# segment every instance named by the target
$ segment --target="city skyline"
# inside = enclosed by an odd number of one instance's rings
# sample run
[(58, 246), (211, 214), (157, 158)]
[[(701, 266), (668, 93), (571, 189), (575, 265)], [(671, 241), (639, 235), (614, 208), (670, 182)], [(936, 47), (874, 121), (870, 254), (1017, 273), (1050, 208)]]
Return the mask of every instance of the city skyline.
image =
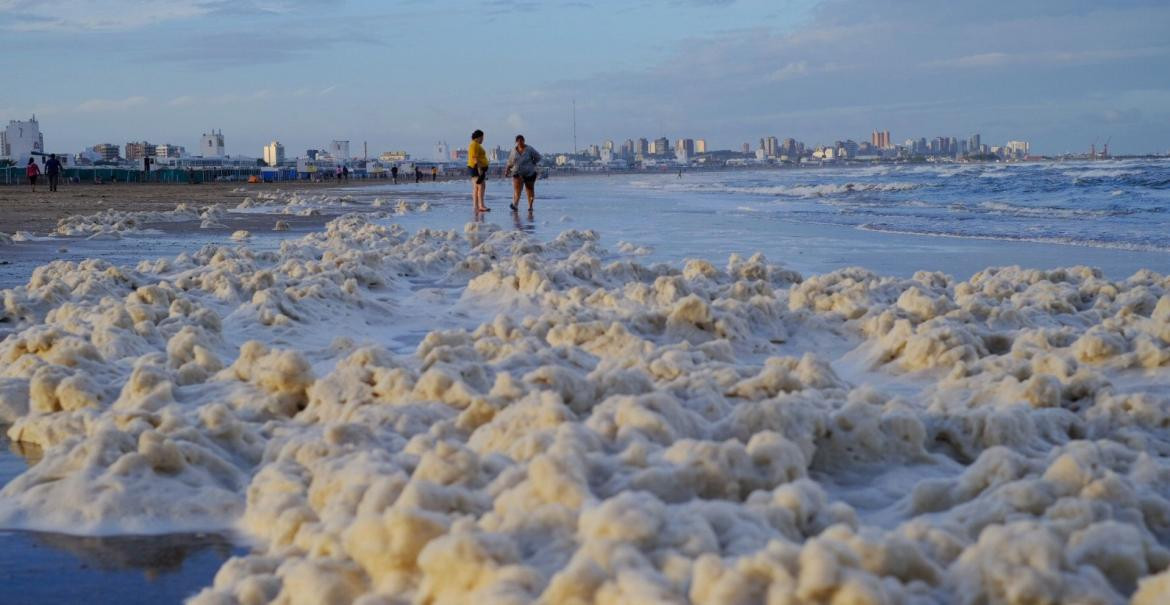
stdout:
[[(1170, 51), (1162, 39), (1170, 6), (1148, 0), (1127, 0), (1106, 6), (1083, 1), (993, 2), (946, 11), (922, 10), (923, 1), (804, 0), (778, 3), (761, 0), (695, 0), (614, 4), (603, 2), (519, 6), (489, 3), (476, 19), (466, 2), (381, 4), (353, 1), (321, 5), (296, 0), (155, 2), (147, 6), (123, 0), (96, 2), (66, 1), (54, 7), (0, 0), (0, 30), (11, 43), (14, 80), (32, 84), (13, 88), (0, 103), (0, 123), (36, 115), (59, 124), (47, 145), (77, 150), (95, 143), (156, 139), (195, 149), (191, 124), (232, 132), (232, 147), (254, 156), (275, 137), (297, 152), (337, 138), (369, 142), (372, 148), (426, 153), (437, 139), (462, 142), (475, 127), (502, 144), (520, 131), (544, 148), (571, 149), (571, 112), (574, 99), (579, 141), (601, 141), (637, 131), (650, 138), (703, 137), (712, 148), (731, 149), (765, 131), (825, 143), (846, 134), (860, 140), (878, 123), (893, 133), (950, 132), (958, 121), (992, 141), (1020, 137), (1038, 142), (1037, 153), (1080, 152), (1109, 138), (1116, 153), (1165, 152), (1170, 143)], [(506, 44), (519, 33), (532, 51), (519, 63)], [(46, 63), (68, 65), (69, 78), (43, 78)], [(481, 59), (469, 74), (466, 54), (471, 47)], [(573, 20), (574, 28), (547, 28), (554, 19)]]

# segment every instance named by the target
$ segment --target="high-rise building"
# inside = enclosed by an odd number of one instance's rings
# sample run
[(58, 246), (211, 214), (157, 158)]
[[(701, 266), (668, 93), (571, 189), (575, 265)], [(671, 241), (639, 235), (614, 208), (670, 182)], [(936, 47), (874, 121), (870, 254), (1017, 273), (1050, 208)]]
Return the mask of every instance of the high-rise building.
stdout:
[(781, 155), (785, 155), (792, 157), (799, 155), (799, 152), (797, 142), (792, 138), (788, 138), (784, 140), (781, 149)]
[(448, 145), (444, 140), (436, 143), (435, 161), (444, 162), (450, 160), (450, 149)]
[(349, 162), (351, 158), (349, 146), (350, 146), (350, 140), (333, 140), (330, 144), (328, 150), (329, 155), (334, 159), (341, 162)]
[(595, 144), (591, 144), (587, 150), (587, 154), (591, 157), (596, 158), (600, 158), (600, 147)]
[(647, 139), (643, 138), (639, 138), (636, 143), (636, 146), (634, 152), (634, 156), (644, 156), (649, 154), (649, 144)]
[(777, 157), (779, 154), (779, 142), (776, 136), (768, 136), (765, 140), (765, 150), (768, 157)]
[(1022, 159), (1028, 156), (1030, 147), (1029, 143), (1025, 141), (1012, 140), (1014, 141), (1008, 141), (1006, 147), (1009, 153), (1016, 159)]
[(872, 146), (881, 149), (886, 149), (892, 147), (890, 135), (889, 131), (887, 130), (882, 131), (874, 130), (871, 136), (871, 142)]
[(120, 156), (120, 148), (116, 144), (108, 143), (95, 144), (91, 149), (98, 156), (99, 161), (113, 162), (118, 160)]
[(607, 140), (602, 144), (601, 149), (607, 150), (611, 152), (615, 149), (615, 145), (613, 140)]
[(744, 154), (750, 154), (751, 152), (751, 147), (749, 143), (748, 142), (744, 142), (741, 148), (741, 152)]
[(703, 154), (707, 152), (707, 145), (705, 139), (695, 139), (694, 144), (694, 152), (697, 154)]
[(980, 134), (976, 133), (970, 136), (968, 143), (968, 149), (969, 153), (974, 154), (979, 154), (982, 149), (981, 138)]
[(695, 152), (695, 143), (693, 139), (685, 138), (681, 138), (675, 141), (675, 153), (676, 157), (684, 156), (688, 158), (693, 156)]
[(635, 154), (636, 143), (631, 139), (627, 139), (622, 145), (620, 151), (620, 156), (627, 158), (633, 157)]
[(34, 152), (41, 154), (44, 150), (43, 134), (39, 130), (39, 124), (34, 115), (27, 121), (20, 121), (12, 120), (4, 130), (0, 132), (0, 156), (9, 158), (21, 166), (25, 165)]
[(410, 154), (403, 150), (399, 150), (395, 151), (389, 151), (381, 153), (378, 160), (385, 162), (397, 162), (408, 161), (410, 158)]
[(307, 149), (304, 156), (310, 160), (316, 160), (320, 152), (316, 149)]
[(155, 158), (178, 158), (183, 157), (186, 153), (185, 147), (171, 144), (163, 144), (155, 146)]
[(203, 157), (225, 157), (225, 148), (224, 137), (221, 131), (213, 130), (209, 133), (203, 133), (201, 137), (200, 152)]
[(263, 148), (263, 161), (269, 166), (278, 166), (285, 161), (285, 147), (278, 141), (274, 140)]
[(124, 147), (124, 156), (126, 160), (133, 162), (141, 161), (145, 157), (156, 157), (157, 150), (157, 146), (146, 141), (140, 142), (127, 142)]
[(653, 140), (650, 151), (650, 155), (662, 156), (671, 154), (670, 143), (666, 137), (660, 137)]

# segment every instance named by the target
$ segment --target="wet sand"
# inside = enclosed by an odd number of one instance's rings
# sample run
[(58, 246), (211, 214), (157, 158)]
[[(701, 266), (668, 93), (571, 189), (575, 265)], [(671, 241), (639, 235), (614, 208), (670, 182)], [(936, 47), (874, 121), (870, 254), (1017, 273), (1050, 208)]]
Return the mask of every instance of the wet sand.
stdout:
[(172, 210), (179, 203), (205, 204), (218, 203), (237, 203), (246, 197), (264, 191), (322, 190), (359, 188), (372, 185), (387, 185), (385, 180), (339, 182), (335, 181), (313, 182), (305, 181), (251, 184), (237, 182), (209, 183), (195, 185), (122, 183), (101, 185), (85, 184), (62, 185), (56, 193), (49, 193), (46, 187), (39, 186), (35, 194), (26, 186), (0, 186), (0, 233), (12, 233), (16, 231), (28, 231), (39, 234), (53, 231), (59, 219), (78, 214), (90, 214), (108, 209), (127, 211), (159, 211)]

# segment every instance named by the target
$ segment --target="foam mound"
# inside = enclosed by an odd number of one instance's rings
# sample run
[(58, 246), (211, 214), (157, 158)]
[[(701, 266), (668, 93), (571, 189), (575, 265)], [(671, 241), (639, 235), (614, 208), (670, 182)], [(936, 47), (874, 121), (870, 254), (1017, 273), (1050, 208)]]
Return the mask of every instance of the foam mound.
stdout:
[(1170, 279), (1146, 271), (1116, 282), (1084, 267), (1052, 270), (988, 269), (963, 282), (935, 272), (894, 279), (853, 268), (807, 278), (761, 256), (643, 265), (633, 243), (611, 255), (595, 231), (569, 229), (548, 242), (486, 224), (469, 224), (462, 232), (385, 226), (364, 215), (342, 215), (319, 232), (283, 241), (277, 252), (219, 245), (130, 267), (57, 261), (36, 269), (26, 285), (2, 292), (0, 319), (14, 330), (0, 345), (0, 418), (12, 439), (41, 447), (44, 459), (0, 490), (0, 525), (85, 533), (239, 530), (257, 544), (251, 554), (230, 559), (193, 603), (1012, 603), (1156, 603), (1170, 583)]

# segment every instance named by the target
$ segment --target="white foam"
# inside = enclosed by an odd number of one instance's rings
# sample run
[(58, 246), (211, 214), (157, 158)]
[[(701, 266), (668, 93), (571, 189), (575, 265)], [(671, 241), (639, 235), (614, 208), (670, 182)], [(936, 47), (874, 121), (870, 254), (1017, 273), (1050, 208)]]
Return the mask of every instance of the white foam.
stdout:
[(3, 317), (15, 332), (0, 343), (0, 408), (12, 438), (42, 446), (44, 459), (0, 491), (1, 525), (83, 533), (237, 529), (256, 541), (256, 553), (231, 559), (193, 602), (734, 602), (768, 597), (779, 602), (948, 602), (956, 594), (978, 601), (1116, 602), (1158, 594), (1170, 556), (1162, 538), (1170, 531), (1170, 344), (1170, 279), (1146, 271), (1116, 282), (1084, 266), (1051, 271), (991, 268), (962, 283), (936, 272), (895, 279), (852, 268), (806, 278), (758, 255), (650, 266), (608, 254), (595, 231), (570, 229), (548, 242), (479, 222), (457, 231), (406, 231), (347, 214), (271, 253), (218, 245), (129, 267), (57, 261), (36, 269), (26, 286), (3, 291)]

